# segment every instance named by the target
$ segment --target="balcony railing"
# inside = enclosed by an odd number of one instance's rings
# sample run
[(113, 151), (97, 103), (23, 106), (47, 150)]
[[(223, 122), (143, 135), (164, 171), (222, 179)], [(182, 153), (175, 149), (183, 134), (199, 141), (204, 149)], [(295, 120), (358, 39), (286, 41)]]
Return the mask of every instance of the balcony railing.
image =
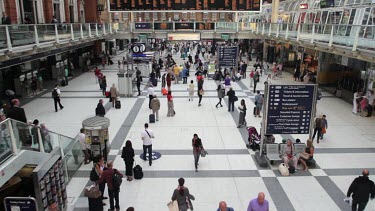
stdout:
[(0, 54), (3, 54), (7, 52), (20, 52), (38, 47), (41, 48), (50, 46), (54, 44), (62, 44), (84, 40), (88, 38), (99, 38), (106, 35), (112, 34), (112, 24), (106, 23), (105, 24), (91, 23), (79, 24), (81, 23), (72, 23), (70, 24), (46, 24), (24, 25), (4, 25), (0, 26)]

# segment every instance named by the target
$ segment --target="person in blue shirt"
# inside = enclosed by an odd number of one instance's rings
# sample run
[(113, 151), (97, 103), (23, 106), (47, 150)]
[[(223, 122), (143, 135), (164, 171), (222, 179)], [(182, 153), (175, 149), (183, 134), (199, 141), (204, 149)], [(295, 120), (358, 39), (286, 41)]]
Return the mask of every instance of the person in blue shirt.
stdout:
[(219, 204), (219, 209), (218, 207), (217, 211), (234, 211), (234, 209), (230, 207), (227, 207), (227, 205), (225, 201), (221, 201)]
[(182, 71), (183, 84), (187, 84), (188, 71), (189, 71), (187, 67), (185, 66)]

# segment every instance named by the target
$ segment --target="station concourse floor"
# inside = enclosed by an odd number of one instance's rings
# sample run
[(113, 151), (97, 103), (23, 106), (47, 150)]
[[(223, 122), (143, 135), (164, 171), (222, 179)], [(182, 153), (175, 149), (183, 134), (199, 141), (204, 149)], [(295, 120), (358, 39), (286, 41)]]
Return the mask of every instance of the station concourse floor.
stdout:
[[(126, 140), (131, 140), (136, 151), (136, 163), (141, 165), (145, 175), (143, 180), (123, 181), (120, 194), (121, 211), (132, 205), (138, 211), (168, 211), (166, 204), (170, 201), (179, 177), (185, 177), (185, 185), (196, 198), (193, 204), (196, 211), (212, 211), (218, 209), (218, 203), (223, 200), (236, 211), (240, 210), (245, 211), (250, 200), (257, 197), (258, 192), (263, 192), (270, 204), (270, 210), (290, 211), (294, 210), (309, 211), (321, 211), (350, 210), (350, 206), (343, 201), (349, 186), (353, 179), (361, 174), (363, 168), (369, 168), (371, 180), (375, 180), (375, 154), (375, 119), (356, 116), (351, 113), (352, 105), (325, 92), (317, 107), (317, 115), (326, 114), (328, 121), (328, 130), (320, 144), (315, 144), (316, 149), (314, 157), (317, 163), (317, 167), (304, 172), (299, 164), (298, 172), (288, 177), (281, 176), (277, 169), (278, 163), (268, 168), (260, 168), (256, 163), (253, 151), (246, 148), (248, 134), (245, 128), (237, 128), (238, 116), (237, 107), (241, 99), (245, 99), (248, 110), (246, 118), (248, 126), (255, 126), (259, 130), (261, 120), (252, 115), (254, 96), (248, 77), (232, 85), (239, 99), (235, 104), (235, 112), (227, 112), (227, 103), (223, 102), (223, 107), (214, 107), (218, 101), (216, 90), (217, 84), (212, 80), (205, 80), (204, 85), (205, 94), (202, 101), (202, 106), (198, 108), (198, 99), (196, 95), (193, 102), (188, 101), (187, 85), (180, 82), (176, 86), (172, 81), (172, 90), (176, 113), (175, 117), (167, 117), (167, 99), (160, 94), (161, 81), (155, 89), (161, 103), (159, 121), (149, 127), (155, 134), (153, 150), (162, 153), (161, 158), (154, 161), (152, 166), (139, 158), (142, 148), (142, 142), (140, 136), (144, 123), (148, 122), (149, 109), (147, 92), (142, 84), (143, 96), (128, 98), (121, 98), (122, 109), (111, 108), (111, 104), (102, 95), (93, 72), (87, 72), (70, 81), (68, 86), (61, 87), (61, 99), (64, 109), (55, 112), (50, 92), (24, 105), (28, 119), (38, 118), (41, 123), (45, 123), (50, 130), (72, 137), (76, 136), (84, 119), (94, 116), (94, 112), (99, 99), (104, 98), (107, 113), (106, 117), (110, 119), (109, 138), (111, 145), (109, 159), (114, 160), (114, 167), (124, 173), (125, 167), (120, 154)], [(77, 173), (71, 180), (67, 187), (68, 193), (68, 210), (88, 210), (88, 200), (82, 194), (84, 187), (90, 185), (89, 176), (92, 164), (82, 165)], [(208, 152), (208, 156), (199, 160), (199, 172), (195, 172), (191, 143), (194, 132), (198, 134)], [(103, 71), (107, 78), (108, 89), (113, 83), (117, 84), (117, 60), (122, 58), (121, 54), (114, 58), (114, 65), (106, 67)], [(272, 84), (296, 84), (288, 73), (281, 78), (272, 81)], [(266, 76), (262, 76), (257, 89), (263, 91)], [(305, 143), (308, 135), (290, 135), (294, 139), (299, 138)], [(375, 210), (375, 203), (370, 200), (366, 210)], [(277, 143), (290, 136), (275, 135)], [(109, 209), (109, 200), (105, 200), (105, 210)], [(192, 68), (189, 80), (195, 80)], [(177, 64), (182, 63), (181, 59), (175, 56)]]

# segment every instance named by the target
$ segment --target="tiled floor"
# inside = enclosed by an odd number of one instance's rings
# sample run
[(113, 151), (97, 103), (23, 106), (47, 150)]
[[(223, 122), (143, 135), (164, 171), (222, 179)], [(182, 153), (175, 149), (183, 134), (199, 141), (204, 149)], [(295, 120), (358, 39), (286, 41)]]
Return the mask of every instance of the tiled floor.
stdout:
[[(142, 166), (145, 174), (144, 179), (130, 182), (124, 181), (121, 188), (120, 198), (122, 211), (129, 206), (134, 206), (137, 211), (165, 210), (179, 177), (185, 177), (187, 186), (195, 197), (194, 206), (197, 211), (216, 210), (220, 200), (224, 200), (236, 210), (246, 210), (249, 201), (261, 191), (265, 193), (270, 203), (270, 210), (283, 210), (287, 211), (298, 210), (309, 211), (317, 210), (321, 211), (350, 210), (348, 205), (342, 201), (351, 182), (361, 172), (362, 168), (369, 168), (371, 173), (375, 173), (375, 138), (375, 119), (355, 116), (351, 113), (351, 105), (326, 93), (318, 104), (318, 114), (326, 114), (329, 124), (328, 132), (321, 143), (317, 145), (315, 158), (319, 167), (306, 172), (300, 171), (290, 177), (282, 177), (277, 170), (277, 164), (265, 169), (259, 168), (253, 156), (254, 153), (246, 148), (247, 133), (245, 128), (237, 129), (238, 111), (228, 113), (225, 101), (222, 108), (214, 108), (217, 101), (215, 89), (218, 85), (212, 80), (205, 80), (204, 87), (206, 93), (203, 98), (201, 107), (197, 107), (198, 97), (192, 102), (188, 102), (186, 84), (171, 85), (174, 92), (176, 117), (167, 117), (167, 100), (159, 93), (161, 82), (155, 90), (161, 100), (160, 120), (155, 124), (149, 125), (155, 134), (153, 149), (161, 153), (162, 157), (154, 162), (151, 167), (139, 158), (142, 147), (140, 136), (144, 123), (149, 121), (148, 97), (121, 98), (122, 109), (110, 109), (106, 115), (111, 121), (109, 133), (112, 150), (109, 155), (119, 170), (124, 171), (124, 164), (120, 156), (124, 141), (128, 139), (132, 141), (137, 154), (136, 162)], [(102, 97), (93, 73), (86, 73), (69, 82), (68, 86), (62, 88), (62, 103), (66, 108), (56, 113), (53, 108), (53, 102), (49, 93), (23, 106), (29, 119), (37, 118), (51, 130), (72, 137), (77, 134), (84, 119), (93, 116), (97, 102)], [(89, 173), (92, 165), (82, 165), (78, 173), (68, 185), (68, 196), (73, 198), (68, 210), (88, 210), (88, 203), (81, 193), (84, 187), (89, 184)], [(207, 157), (201, 158), (198, 173), (194, 172), (194, 165), (191, 150), (191, 138), (195, 132), (200, 136), (208, 153)], [(253, 109), (254, 95), (249, 87), (249, 78), (232, 85), (240, 99), (245, 99), (249, 112)], [(117, 83), (116, 64), (104, 70), (108, 84)], [(255, 126), (259, 130), (261, 120), (248, 114), (246, 118), (249, 125)], [(282, 83), (293, 83), (290, 75), (285, 74), (283, 78), (272, 81), (273, 84)], [(375, 210), (375, 203), (370, 201), (366, 210)], [(258, 85), (258, 90), (263, 90), (264, 75)], [(304, 141), (308, 139), (306, 135), (293, 136)], [(276, 142), (280, 142), (284, 136), (276, 135)], [(182, 61), (176, 56), (177, 64)]]

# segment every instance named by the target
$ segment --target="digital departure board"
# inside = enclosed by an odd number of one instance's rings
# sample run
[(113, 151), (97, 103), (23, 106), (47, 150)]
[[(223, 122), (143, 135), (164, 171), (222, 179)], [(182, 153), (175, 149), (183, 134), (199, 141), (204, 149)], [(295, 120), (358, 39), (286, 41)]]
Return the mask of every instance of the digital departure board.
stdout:
[(212, 10), (227, 11), (260, 11), (260, 0), (109, 0), (110, 11), (145, 11), (162, 12), (174, 10), (175, 11), (183, 10), (202, 11)]

